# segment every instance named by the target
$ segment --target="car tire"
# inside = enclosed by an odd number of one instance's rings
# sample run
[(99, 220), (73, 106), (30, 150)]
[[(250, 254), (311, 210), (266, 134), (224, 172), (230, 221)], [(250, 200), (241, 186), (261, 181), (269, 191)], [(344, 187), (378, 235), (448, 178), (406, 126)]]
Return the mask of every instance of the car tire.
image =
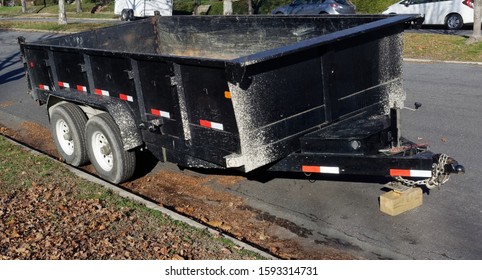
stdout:
[(446, 17), (445, 24), (446, 28), (449, 30), (458, 30), (462, 28), (464, 23), (462, 17), (458, 14), (450, 14)]
[(119, 128), (110, 115), (105, 113), (91, 117), (87, 123), (85, 135), (86, 135), (87, 149), (88, 155), (98, 175), (102, 178), (115, 184), (123, 182), (131, 178), (134, 174), (136, 163), (136, 155), (134, 150), (128, 151), (124, 150)]
[(130, 8), (127, 12), (127, 15), (128, 21), (133, 21), (134, 19), (134, 11), (131, 9)]
[(81, 166), (89, 162), (86, 148), (85, 131), (87, 120), (87, 118), (83, 111), (76, 105), (69, 103), (63, 103), (52, 108), (50, 115), (51, 132), (54, 139), (55, 144), (60, 155), (65, 161), (67, 163), (74, 166)]

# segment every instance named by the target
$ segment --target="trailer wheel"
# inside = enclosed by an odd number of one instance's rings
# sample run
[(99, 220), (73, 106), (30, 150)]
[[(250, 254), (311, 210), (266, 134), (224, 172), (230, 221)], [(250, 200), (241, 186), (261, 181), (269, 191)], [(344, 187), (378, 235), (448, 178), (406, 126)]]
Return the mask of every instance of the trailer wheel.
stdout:
[(90, 159), (100, 177), (113, 183), (120, 183), (129, 179), (134, 174), (136, 161), (135, 151), (124, 151), (120, 131), (115, 122), (110, 115), (106, 113), (102, 113), (91, 118), (87, 123), (86, 128), (87, 150)]
[(64, 103), (53, 108), (50, 117), (51, 129), (56, 147), (62, 158), (69, 164), (76, 166), (80, 166), (88, 163), (88, 157), (86, 149), (85, 136), (85, 129), (87, 121), (87, 118), (83, 111), (76, 105), (69, 103)]

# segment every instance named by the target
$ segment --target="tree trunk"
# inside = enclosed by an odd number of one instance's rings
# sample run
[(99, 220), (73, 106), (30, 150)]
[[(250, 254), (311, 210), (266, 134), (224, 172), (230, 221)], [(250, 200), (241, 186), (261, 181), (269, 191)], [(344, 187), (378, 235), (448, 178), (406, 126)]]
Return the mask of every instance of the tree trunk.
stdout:
[(482, 0), (474, 0), (474, 18), (473, 33), (472, 37), (471, 37), (473, 41), (482, 41), (481, 27), (482, 25)]
[(248, 13), (249, 15), (253, 15), (254, 14), (253, 9), (253, 1), (251, 0), (247, 0), (248, 4)]
[(83, 12), (81, 4), (81, 0), (76, 0), (76, 13), (81, 13)]
[(63, 24), (67, 24), (67, 17), (65, 9), (65, 0), (59, 0), (59, 13), (58, 24), (62, 25)]
[(26, 0), (21, 0), (22, 12), (23, 14), (27, 13), (27, 5)]
[(231, 15), (233, 14), (232, 1), (233, 0), (224, 0), (223, 3), (223, 15)]

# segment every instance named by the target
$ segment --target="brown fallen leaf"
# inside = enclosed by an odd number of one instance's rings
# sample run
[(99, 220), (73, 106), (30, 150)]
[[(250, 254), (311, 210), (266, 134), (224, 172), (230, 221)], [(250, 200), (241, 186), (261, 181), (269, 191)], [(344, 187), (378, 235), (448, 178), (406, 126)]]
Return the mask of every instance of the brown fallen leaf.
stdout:
[(219, 228), (223, 223), (224, 222), (220, 221), (215, 220), (213, 221), (207, 221), (207, 224), (213, 227)]
[(177, 254), (175, 254), (170, 258), (173, 260), (185, 260), (185, 258)]

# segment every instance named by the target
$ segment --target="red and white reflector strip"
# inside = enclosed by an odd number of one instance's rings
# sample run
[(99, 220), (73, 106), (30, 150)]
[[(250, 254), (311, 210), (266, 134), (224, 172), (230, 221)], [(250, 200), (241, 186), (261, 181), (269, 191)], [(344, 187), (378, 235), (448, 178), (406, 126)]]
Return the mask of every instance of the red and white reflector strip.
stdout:
[(133, 102), (133, 97), (129, 95), (123, 94), (119, 94), (119, 98), (122, 100), (126, 101)]
[(87, 87), (86, 86), (78, 85), (76, 87), (77, 90), (83, 92), (87, 92)]
[(59, 81), (58, 84), (61, 88), (70, 88), (70, 84), (68, 83)]
[(390, 176), (395, 177), (401, 176), (402, 177), (412, 177), (429, 178), (433, 175), (432, 174), (431, 170), (416, 170), (396, 169), (390, 169)]
[(154, 115), (161, 116), (161, 117), (170, 118), (170, 113), (168, 112), (155, 109), (151, 109), (151, 113)]
[(40, 84), (39, 87), (41, 90), (45, 90), (49, 91), (50, 89), (50, 87), (46, 85)]
[(110, 96), (109, 91), (99, 89), (95, 89), (95, 94), (105, 96)]
[(222, 130), (224, 130), (224, 128), (223, 124), (209, 121), (205, 120), (200, 120), (200, 125), (204, 127), (215, 129)]
[(309, 173), (313, 173), (332, 174), (340, 174), (340, 170), (339, 167), (323, 166), (314, 166), (302, 165), (302, 172)]

